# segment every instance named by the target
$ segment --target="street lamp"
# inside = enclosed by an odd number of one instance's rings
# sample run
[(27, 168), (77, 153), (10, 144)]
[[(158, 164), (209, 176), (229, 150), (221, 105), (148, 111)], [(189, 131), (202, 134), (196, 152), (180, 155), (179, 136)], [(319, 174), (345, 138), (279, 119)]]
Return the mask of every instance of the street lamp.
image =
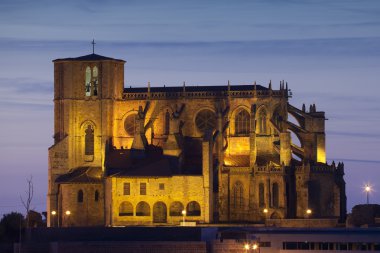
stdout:
[(249, 244), (245, 244), (244, 247), (244, 248), (246, 251), (247, 253), (250, 248), (250, 245)]
[(71, 214), (71, 211), (67, 210), (65, 213), (66, 217), (67, 217), (66, 222), (67, 223), (66, 226), (69, 227), (69, 218)]
[(53, 221), (53, 227), (57, 226), (56, 225), (56, 221), (55, 221), (57, 213), (54, 209), (52, 212), (51, 210), (51, 213)]
[(252, 248), (255, 252), (258, 248), (258, 244), (256, 243), (254, 243), (252, 247)]
[(266, 227), (266, 222), (267, 218), (268, 210), (266, 207), (264, 210), (263, 208), (263, 212), (265, 217), (265, 220), (264, 223)]
[(369, 203), (369, 195), (372, 190), (370, 185), (368, 184), (366, 184), (364, 189), (366, 193), (367, 202), (367, 206)]
[(308, 219), (307, 224), (308, 222), (308, 226), (310, 229), (310, 217), (312, 213), (312, 210), (308, 208), (306, 211), (307, 219)]
[(185, 224), (185, 222), (186, 210), (182, 210), (183, 222), (183, 227)]

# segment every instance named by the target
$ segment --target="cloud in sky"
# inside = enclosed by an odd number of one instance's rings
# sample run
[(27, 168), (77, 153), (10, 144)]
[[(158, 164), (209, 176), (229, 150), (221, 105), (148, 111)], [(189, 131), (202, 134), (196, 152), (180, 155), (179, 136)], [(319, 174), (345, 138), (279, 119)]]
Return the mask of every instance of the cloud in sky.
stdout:
[[(326, 111), (327, 145), (327, 157), (346, 160), (346, 176), (350, 207), (362, 197), (356, 190), (357, 180), (380, 179), (380, 172), (376, 170), (378, 163), (370, 163), (365, 161), (378, 161), (380, 113), (378, 71), (380, 67), (380, 4), (377, 0), (357, 1), (340, 0), (334, 1), (321, 0), (309, 1), (158, 1), (13, 1), (0, 1), (0, 170), (0, 199), (4, 206), (19, 206), (19, 194), (23, 192), (25, 178), (33, 173), (37, 186), (38, 210), (43, 210), (47, 187), (47, 148), (53, 143), (53, 65), (51, 61), (56, 58), (74, 57), (91, 53), (91, 38), (97, 39), (96, 52), (103, 55), (127, 60), (125, 71), (125, 86), (145, 86), (149, 80), (154, 86), (179, 85), (185, 80), (189, 85), (224, 85), (229, 79), (234, 84), (248, 84), (255, 81), (266, 86), (271, 79), (276, 89), (280, 80), (287, 80), (295, 96), (289, 101), (298, 107), (305, 103), (316, 103), (318, 109)], [(0, 207), (0, 213), (13, 209)], [(380, 203), (380, 196), (374, 198)]]
[(379, 36), (380, 26), (378, 18), (380, 8), (377, 0), (357, 1), (338, 0), (334, 1), (323, 0), (309, 1), (202, 1), (152, 1), (73, 1), (20, 1), (6, 0), (0, 2), (0, 23), (3, 37), (35, 39), (64, 40), (69, 36), (81, 39), (87, 39), (92, 37), (123, 41), (212, 41), (286, 39), (361, 37)]

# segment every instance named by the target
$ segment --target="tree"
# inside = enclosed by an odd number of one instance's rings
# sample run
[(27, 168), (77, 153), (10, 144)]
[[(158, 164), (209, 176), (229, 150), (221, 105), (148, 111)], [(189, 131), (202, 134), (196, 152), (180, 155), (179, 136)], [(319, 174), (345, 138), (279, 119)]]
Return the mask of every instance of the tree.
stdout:
[(25, 201), (21, 195), (20, 194), (20, 198), (23, 205), (26, 210), (27, 221), (26, 223), (28, 228), (29, 222), (29, 215), (28, 215), (31, 209), (31, 203), (33, 198), (34, 188), (33, 190), (33, 185), (32, 176), (31, 176), (26, 180), (28, 186), (26, 192), (26, 197)]
[(18, 242), (20, 237), (20, 233), (21, 231), (24, 227), (24, 218), (22, 214), (20, 213), (15, 212), (11, 212), (11, 213), (3, 215), (3, 217), (0, 222), (0, 241), (5, 242)]

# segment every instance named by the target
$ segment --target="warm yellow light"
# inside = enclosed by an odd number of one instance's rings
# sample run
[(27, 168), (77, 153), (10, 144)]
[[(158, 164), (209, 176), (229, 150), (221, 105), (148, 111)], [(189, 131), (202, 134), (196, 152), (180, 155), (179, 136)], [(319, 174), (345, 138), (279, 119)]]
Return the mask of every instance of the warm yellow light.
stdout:
[(312, 210), (311, 209), (307, 209), (306, 212), (307, 214), (311, 214), (312, 212)]
[(372, 191), (371, 190), (371, 187), (368, 185), (365, 186), (365, 191), (368, 192)]
[(65, 213), (66, 215), (70, 215), (71, 213), (68, 209)]
[(266, 215), (268, 213), (268, 209), (265, 208), (263, 211)]
[(54, 209), (51, 213), (53, 216), (57, 214), (57, 213)]
[(182, 210), (182, 215), (186, 215), (186, 210)]
[(249, 249), (249, 244), (245, 244), (244, 248), (247, 250)]
[(258, 245), (256, 243), (254, 244), (253, 244), (252, 248), (253, 250), (257, 250), (258, 249)]

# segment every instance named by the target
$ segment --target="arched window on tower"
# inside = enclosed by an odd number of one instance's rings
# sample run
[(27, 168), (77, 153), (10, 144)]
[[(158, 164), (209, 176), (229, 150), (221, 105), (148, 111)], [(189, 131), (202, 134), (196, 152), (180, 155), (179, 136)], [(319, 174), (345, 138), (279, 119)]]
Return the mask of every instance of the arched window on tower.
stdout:
[(77, 201), (78, 203), (82, 203), (83, 201), (83, 191), (81, 190), (79, 190), (77, 194)]
[(267, 132), (267, 114), (265, 110), (263, 108), (261, 111), (260, 109), (258, 120), (258, 133), (262, 134), (266, 134)]
[(243, 190), (243, 186), (241, 182), (239, 181), (237, 181), (234, 186), (233, 191), (233, 201), (232, 199), (233, 207), (236, 208), (243, 208), (244, 206)]
[(167, 135), (170, 133), (170, 115), (169, 111), (166, 111), (165, 115), (164, 126), (164, 134)]
[(91, 96), (91, 68), (89, 67), (86, 68), (85, 79), (85, 95), (87, 96)]
[(264, 193), (265, 195), (264, 190), (264, 185), (265, 184), (261, 183), (259, 185), (259, 206), (261, 207), (265, 207), (265, 200)]
[(97, 66), (92, 67), (92, 70), (90, 66), (88, 66), (86, 67), (85, 78), (85, 95), (88, 96), (97, 96), (99, 87), (98, 70)]
[(85, 131), (85, 155), (94, 155), (94, 131), (91, 125), (88, 125), (86, 130)]
[(272, 203), (273, 201), (272, 205), (274, 208), (278, 208), (279, 206), (279, 187), (278, 183), (273, 183), (272, 188)]
[(250, 114), (244, 109), (242, 109), (236, 114), (235, 119), (235, 134), (238, 135), (248, 135), (250, 130)]
[(92, 80), (94, 89), (93, 94), (95, 96), (99, 95), (98, 94), (98, 69), (95, 65), (95, 67), (93, 67)]

